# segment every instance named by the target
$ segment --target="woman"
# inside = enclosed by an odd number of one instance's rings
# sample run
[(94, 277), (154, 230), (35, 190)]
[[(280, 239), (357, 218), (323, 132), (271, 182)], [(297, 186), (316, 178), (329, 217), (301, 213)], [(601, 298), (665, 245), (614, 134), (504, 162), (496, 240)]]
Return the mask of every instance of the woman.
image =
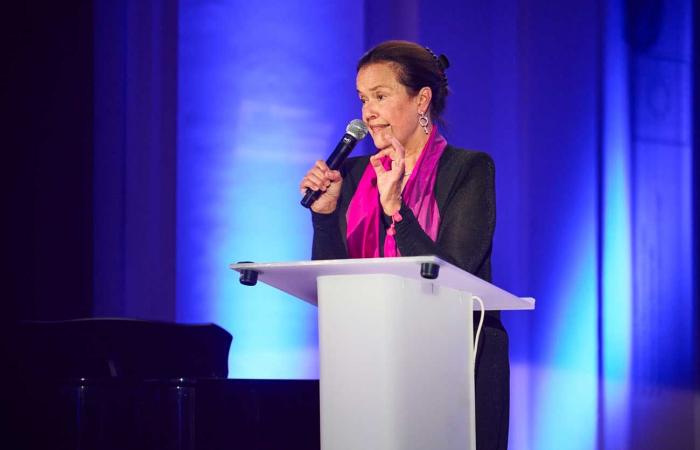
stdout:
[[(362, 105), (362, 115), (378, 151), (373, 156), (348, 159), (341, 171), (331, 171), (323, 161), (317, 161), (300, 183), (302, 194), (309, 188), (323, 192), (311, 207), (314, 230), (312, 258), (319, 259), (436, 255), (487, 281), (491, 280), (490, 258), (495, 221), (494, 167), (492, 159), (484, 153), (463, 150), (450, 146), (437, 130), (448, 93), (446, 70), (449, 63), (444, 55), (437, 57), (428, 49), (414, 43), (403, 41), (388, 41), (373, 48), (359, 60), (357, 72), (357, 89)], [(489, 312), (484, 323), (475, 366), (477, 448), (482, 449), (507, 448), (509, 392), (508, 339), (497, 312)]]

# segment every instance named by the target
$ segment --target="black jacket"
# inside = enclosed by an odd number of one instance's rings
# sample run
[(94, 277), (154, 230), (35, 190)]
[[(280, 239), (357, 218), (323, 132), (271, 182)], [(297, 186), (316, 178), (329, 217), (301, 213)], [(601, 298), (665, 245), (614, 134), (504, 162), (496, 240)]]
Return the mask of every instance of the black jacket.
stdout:
[[(402, 256), (436, 255), (487, 281), (491, 281), (491, 255), (495, 221), (495, 172), (493, 160), (485, 153), (463, 150), (447, 145), (439, 162), (435, 190), (436, 199), (441, 219), (436, 243), (432, 241), (422, 229), (410, 209), (404, 204), (399, 211), (404, 219), (396, 224), (396, 240)], [(509, 381), (508, 336), (502, 325), (499, 311), (487, 311), (475, 365), (475, 396), (477, 449), (506, 449), (508, 440), (509, 404)], [(332, 214), (312, 214), (314, 233), (312, 259), (342, 259), (348, 257), (346, 246), (346, 214), (349, 203), (367, 166), (369, 156), (348, 159), (342, 169), (343, 183), (338, 209)], [(383, 248), (385, 232), (391, 221), (389, 217), (383, 216), (385, 227), (380, 227), (380, 252)]]
[[(435, 190), (435, 195), (440, 216), (440, 225), (436, 242), (432, 241), (421, 227), (410, 208), (403, 203), (400, 212), (404, 219), (395, 225), (397, 245), (402, 256), (435, 255), (487, 281), (491, 281), (491, 264), (490, 260), (495, 223), (495, 172), (493, 160), (486, 153), (463, 150), (447, 145), (439, 161)], [(346, 245), (346, 212), (351, 199), (368, 164), (369, 156), (348, 159), (342, 168), (343, 184), (338, 207), (334, 213), (328, 214), (312, 213), (314, 232), (312, 259), (342, 259), (348, 257)], [(392, 222), (388, 216), (383, 216), (385, 227), (380, 227), (380, 253), (383, 249), (385, 229)]]

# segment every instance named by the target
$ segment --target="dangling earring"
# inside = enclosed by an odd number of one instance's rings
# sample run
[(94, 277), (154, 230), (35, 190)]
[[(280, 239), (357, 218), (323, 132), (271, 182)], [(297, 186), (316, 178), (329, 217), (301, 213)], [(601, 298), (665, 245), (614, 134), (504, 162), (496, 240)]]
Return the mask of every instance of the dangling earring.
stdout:
[(426, 135), (429, 134), (428, 125), (429, 125), (429, 121), (427, 116), (425, 112), (419, 112), (419, 118), (418, 122), (421, 127)]

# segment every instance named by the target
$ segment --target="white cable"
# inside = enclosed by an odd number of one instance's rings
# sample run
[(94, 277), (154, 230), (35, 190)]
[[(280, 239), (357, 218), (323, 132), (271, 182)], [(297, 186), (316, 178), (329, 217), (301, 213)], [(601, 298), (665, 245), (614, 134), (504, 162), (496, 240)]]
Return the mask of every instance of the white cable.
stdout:
[(476, 334), (474, 342), (474, 348), (473, 355), (474, 365), (476, 362), (477, 352), (479, 339), (482, 327), (484, 321), (485, 311), (485, 307), (482, 299), (478, 296), (472, 295), (472, 299), (477, 301), (480, 306), (480, 311), (481, 313), (479, 323)]

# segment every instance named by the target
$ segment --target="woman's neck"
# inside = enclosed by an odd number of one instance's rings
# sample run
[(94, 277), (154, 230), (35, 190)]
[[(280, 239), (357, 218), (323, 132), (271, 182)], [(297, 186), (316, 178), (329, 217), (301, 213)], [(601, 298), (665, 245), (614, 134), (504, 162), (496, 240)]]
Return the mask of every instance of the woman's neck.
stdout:
[[(419, 134), (416, 135), (412, 141), (405, 146), (405, 172), (410, 173), (415, 166), (429, 138), (430, 133), (425, 134), (423, 130), (419, 129)], [(432, 125), (428, 131), (432, 132)]]

